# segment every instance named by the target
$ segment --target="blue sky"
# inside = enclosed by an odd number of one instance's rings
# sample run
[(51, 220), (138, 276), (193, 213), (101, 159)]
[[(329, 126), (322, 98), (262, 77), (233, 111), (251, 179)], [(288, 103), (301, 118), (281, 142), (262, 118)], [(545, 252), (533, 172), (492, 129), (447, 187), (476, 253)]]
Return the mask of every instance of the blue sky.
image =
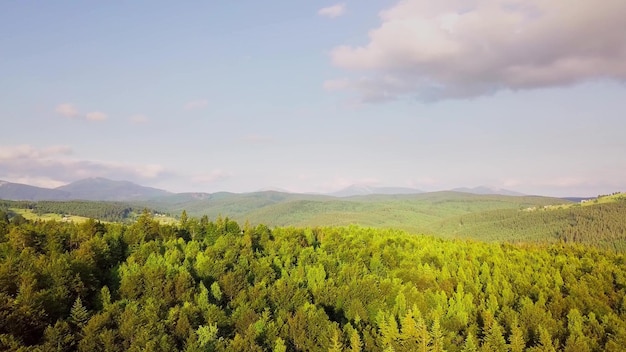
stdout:
[(430, 191), (469, 186), (488, 185), (532, 194), (584, 196), (626, 190), (626, 43), (624, 39), (626, 2), (609, 0), (599, 9), (590, 2), (570, 9), (559, 2), (509, 0), (385, 1), (364, 0), (340, 2), (251, 1), (174, 3), (161, 1), (105, 2), (1, 2), (0, 11), (0, 180), (51, 187), (88, 177), (108, 177), (176, 191), (254, 191), (273, 187), (297, 192), (332, 192), (353, 184), (410, 187)]

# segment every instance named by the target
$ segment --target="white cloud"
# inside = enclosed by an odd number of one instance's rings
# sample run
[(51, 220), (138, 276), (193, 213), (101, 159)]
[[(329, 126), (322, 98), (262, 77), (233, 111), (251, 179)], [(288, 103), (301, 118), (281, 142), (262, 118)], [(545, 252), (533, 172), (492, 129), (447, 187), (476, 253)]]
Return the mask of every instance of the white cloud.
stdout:
[(56, 113), (67, 118), (74, 118), (79, 117), (79, 113), (75, 106), (69, 103), (58, 104), (55, 110)]
[(58, 104), (54, 111), (60, 115), (67, 118), (78, 119), (82, 119), (90, 121), (103, 121), (108, 118), (107, 114), (97, 111), (87, 113), (83, 114), (72, 104), (68, 103)]
[(183, 107), (184, 110), (188, 110), (189, 111), (193, 110), (197, 110), (205, 108), (208, 104), (208, 101), (205, 99), (198, 99), (200, 100), (195, 100), (187, 102)]
[(335, 18), (341, 16), (346, 12), (347, 8), (345, 4), (344, 3), (340, 3), (332, 6), (326, 7), (323, 8), (318, 11), (318, 15), (330, 18)]
[(129, 121), (135, 124), (144, 124), (148, 122), (150, 122), (149, 121), (148, 117), (142, 114), (137, 114), (130, 116)]
[(0, 146), (0, 179), (15, 180), (45, 180), (34, 184), (43, 185), (44, 181), (48, 184), (60, 183), (64, 184), (78, 179), (90, 177), (105, 177), (115, 179), (121, 179), (133, 181), (153, 180), (168, 174), (167, 170), (160, 164), (138, 164), (93, 160), (82, 160), (71, 156), (73, 150), (67, 146), (53, 146), (40, 148), (29, 145), (17, 145), (15, 146)]
[(103, 121), (107, 119), (108, 117), (105, 113), (96, 111), (97, 112), (91, 112), (86, 114), (85, 117), (87, 120), (92, 121)]
[(382, 101), (410, 95), (422, 100), (475, 97), (506, 89), (514, 90), (567, 85), (585, 81), (604, 78), (626, 80), (626, 21), (622, 20), (626, 12), (626, 0), (605, 0), (601, 4), (591, 1), (582, 1), (575, 4), (563, 1), (527, 0), (448, 0), (434, 2), (430, 0), (403, 0), (390, 9), (381, 13), (381, 25), (369, 32), (369, 42), (363, 46), (340, 46), (333, 49), (330, 55), (335, 66), (357, 72), (356, 77), (327, 81), (324, 87), (331, 90), (341, 89), (356, 92), (363, 101)]

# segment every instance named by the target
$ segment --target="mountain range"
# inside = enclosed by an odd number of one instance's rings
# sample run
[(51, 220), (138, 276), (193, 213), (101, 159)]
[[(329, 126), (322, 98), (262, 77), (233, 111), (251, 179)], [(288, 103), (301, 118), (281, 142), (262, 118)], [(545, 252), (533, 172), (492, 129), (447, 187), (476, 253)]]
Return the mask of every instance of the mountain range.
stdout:
[[(180, 198), (181, 200), (200, 199), (219, 197), (219, 194), (232, 194), (227, 192), (210, 193), (172, 193), (165, 190), (143, 186), (127, 181), (117, 181), (98, 177), (79, 180), (56, 188), (46, 188), (17, 183), (13, 183), (0, 180), (0, 199), (36, 201), (45, 200), (82, 200), (105, 201), (143, 201), (169, 197)], [(348, 197), (378, 195), (401, 195), (420, 194), (425, 192), (414, 188), (396, 187), (375, 187), (363, 185), (353, 185), (338, 191), (317, 196), (328, 196), (344, 198)], [(482, 186), (473, 188), (458, 188), (451, 191), (484, 195), (492, 194), (497, 195), (523, 196), (523, 194), (508, 190)], [(290, 194), (285, 191), (264, 191), (255, 193), (263, 193), (268, 192)]]
[[(58, 201), (80, 200), (121, 202), (134, 209), (151, 209), (159, 213), (175, 216), (185, 210), (189, 216), (198, 218), (206, 215), (210, 219), (226, 216), (233, 220), (271, 226), (340, 226), (355, 224), (371, 227), (397, 228), (418, 233), (439, 233), (440, 228), (446, 228), (452, 234), (460, 222), (459, 218), (469, 214), (507, 210), (515, 211), (567, 204), (572, 202), (563, 199), (537, 196), (513, 196), (514, 192), (484, 187), (458, 189), (453, 191), (425, 192), (409, 188), (352, 186), (331, 194), (308, 194), (269, 190), (246, 193), (217, 192), (213, 193), (192, 192), (184, 193), (173, 193), (124, 181), (115, 181), (102, 178), (91, 178), (74, 182), (67, 185), (51, 189), (0, 181), (0, 199), (35, 201), (45, 200)], [(497, 192), (508, 194), (493, 194)]]

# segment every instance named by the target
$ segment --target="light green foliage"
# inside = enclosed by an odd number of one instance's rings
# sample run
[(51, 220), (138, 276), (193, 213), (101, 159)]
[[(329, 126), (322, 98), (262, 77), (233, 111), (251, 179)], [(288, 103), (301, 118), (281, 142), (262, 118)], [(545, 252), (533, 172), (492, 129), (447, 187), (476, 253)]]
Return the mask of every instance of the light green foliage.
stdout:
[(476, 352), (478, 347), (476, 340), (476, 339), (472, 333), (469, 333), (465, 341), (462, 352)]
[(275, 342), (273, 349), (273, 352), (286, 352), (287, 350), (283, 339), (279, 337), (278, 337)]
[(499, 323), (494, 320), (491, 324), (486, 333), (483, 342), (482, 351), (487, 352), (504, 352), (508, 351), (508, 347), (504, 338), (502, 329)]
[(317, 266), (311, 266), (307, 267), (307, 282), (309, 287), (314, 291), (322, 288), (324, 284), (326, 278), (326, 274), (323, 265), (319, 265)]
[(103, 307), (104, 308), (106, 309), (111, 303), (111, 296), (109, 288), (107, 286), (103, 286), (101, 290), (100, 291), (100, 300)]
[(382, 230), (354, 226), (323, 228), (274, 228), (246, 225), (243, 229), (227, 217), (218, 221), (187, 219), (190, 235), (182, 238), (183, 226), (161, 225), (145, 213), (138, 222), (130, 225), (87, 222), (83, 225), (57, 222), (4, 221), (0, 243), (0, 349), (104, 351), (264, 351), (424, 351), (619, 351), (626, 341), (626, 271), (624, 254), (578, 244), (495, 244), (412, 235), (398, 230)]
[(525, 343), (522, 329), (519, 327), (516, 320), (511, 329), (511, 334), (509, 338), (509, 346), (511, 352), (523, 352), (525, 348)]
[(431, 345), (429, 351), (436, 352), (445, 352), (443, 330), (442, 332), (438, 317), (436, 317), (433, 322), (431, 330)]
[(584, 322), (584, 318), (578, 309), (571, 309), (567, 315), (568, 323), (568, 333), (569, 335), (566, 341), (564, 351), (569, 352), (586, 352), (590, 350), (588, 339), (584, 334), (583, 329)]
[(328, 350), (328, 352), (342, 352), (344, 349), (343, 344), (341, 341), (341, 333), (337, 330), (336, 329), (331, 340), (330, 346)]
[(220, 301), (222, 300), (222, 292), (221, 290), (218, 282), (215, 282), (211, 284), (211, 293), (215, 300), (219, 302)]
[(356, 330), (353, 330), (351, 334), (350, 335), (350, 345), (349, 352), (360, 352), (362, 348), (362, 343), (359, 334)]
[(196, 332), (198, 336), (198, 341), (201, 347), (205, 347), (209, 345), (215, 341), (217, 337), (218, 333), (218, 329), (217, 324), (211, 324), (206, 326), (204, 325), (199, 326)]

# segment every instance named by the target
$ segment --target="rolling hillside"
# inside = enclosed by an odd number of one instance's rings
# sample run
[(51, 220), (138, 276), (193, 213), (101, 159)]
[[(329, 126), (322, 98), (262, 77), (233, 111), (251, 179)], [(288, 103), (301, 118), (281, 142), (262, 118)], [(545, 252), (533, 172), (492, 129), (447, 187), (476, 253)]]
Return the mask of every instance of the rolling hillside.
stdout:
[(340, 198), (318, 195), (293, 194), (269, 191), (244, 194), (221, 193), (211, 194), (181, 194), (156, 199), (137, 204), (173, 214), (180, 214), (184, 209), (191, 216), (199, 217), (205, 215), (212, 219), (222, 215), (238, 221), (249, 221), (253, 223), (262, 223), (272, 226), (323, 226), (357, 224), (365, 226), (398, 228), (414, 232), (426, 232), (430, 225), (450, 217), (491, 210), (510, 209), (516, 210), (530, 207), (562, 204), (568, 202), (561, 199), (529, 196), (522, 197), (495, 195), (479, 195), (456, 192), (439, 192), (404, 195), (379, 195), (357, 196)]
[(621, 251), (626, 250), (626, 194), (616, 194), (586, 201), (582, 203), (572, 203), (555, 206), (548, 206), (518, 210), (514, 209), (506, 209), (485, 211), (450, 217), (430, 225), (426, 232), (445, 237), (460, 238), (472, 238), (485, 241), (554, 241), (575, 242), (591, 244), (601, 247)]

